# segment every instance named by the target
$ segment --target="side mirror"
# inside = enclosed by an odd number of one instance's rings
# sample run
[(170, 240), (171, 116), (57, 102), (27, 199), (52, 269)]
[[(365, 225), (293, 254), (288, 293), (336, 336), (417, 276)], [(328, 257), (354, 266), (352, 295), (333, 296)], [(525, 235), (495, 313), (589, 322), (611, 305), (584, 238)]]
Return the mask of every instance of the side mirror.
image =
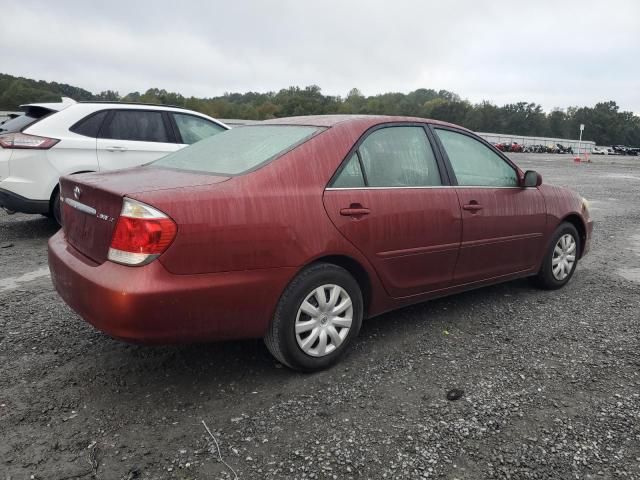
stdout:
[(523, 182), (523, 187), (539, 187), (542, 183), (542, 177), (538, 172), (531, 170), (525, 171)]

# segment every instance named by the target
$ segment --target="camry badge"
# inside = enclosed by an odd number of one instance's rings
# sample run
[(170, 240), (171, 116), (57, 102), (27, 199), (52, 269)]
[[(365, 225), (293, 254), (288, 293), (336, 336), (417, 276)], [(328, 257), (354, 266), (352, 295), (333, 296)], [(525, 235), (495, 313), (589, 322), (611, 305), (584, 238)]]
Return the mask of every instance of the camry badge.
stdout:
[(79, 186), (75, 186), (73, 190), (73, 193), (76, 200), (79, 200), (82, 192)]

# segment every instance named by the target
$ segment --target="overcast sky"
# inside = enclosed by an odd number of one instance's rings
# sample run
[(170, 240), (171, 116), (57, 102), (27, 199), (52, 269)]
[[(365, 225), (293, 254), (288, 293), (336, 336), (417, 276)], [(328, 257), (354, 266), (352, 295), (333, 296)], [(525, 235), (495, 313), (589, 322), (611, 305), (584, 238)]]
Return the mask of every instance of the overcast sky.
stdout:
[(392, 91), (408, 92), (420, 87), (451, 90), (473, 102), (488, 100), (498, 104), (525, 100), (539, 103), (545, 108), (589, 105), (612, 98), (624, 109), (640, 113), (640, 2), (635, 0), (568, 1), (378, 0), (267, 1), (263, 0), (193, 1), (72, 1), (2, 0), (0, 38), (0, 72), (75, 85), (95, 92), (110, 89), (125, 93), (156, 87), (200, 97), (214, 96), (226, 92), (267, 91), (292, 86), (319, 85), (325, 94), (344, 95), (354, 86), (367, 95)]

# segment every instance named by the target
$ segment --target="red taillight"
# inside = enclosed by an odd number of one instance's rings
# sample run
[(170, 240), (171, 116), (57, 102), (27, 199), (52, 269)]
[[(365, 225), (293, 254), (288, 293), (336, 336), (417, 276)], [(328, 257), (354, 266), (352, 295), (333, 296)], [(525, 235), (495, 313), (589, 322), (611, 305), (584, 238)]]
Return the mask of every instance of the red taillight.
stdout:
[(168, 246), (174, 238), (176, 231), (176, 224), (170, 219), (142, 219), (126, 217), (121, 216), (118, 221), (112, 241), (111, 248), (133, 253), (158, 254), (162, 253)]
[(0, 135), (0, 147), (8, 149), (48, 149), (58, 143), (58, 139), (25, 134), (23, 133), (11, 133), (9, 134)]
[(148, 263), (164, 252), (174, 239), (177, 231), (177, 227), (174, 221), (161, 212), (140, 202), (125, 198), (121, 215), (117, 222), (109, 250), (108, 258), (115, 262), (128, 265), (142, 265)]

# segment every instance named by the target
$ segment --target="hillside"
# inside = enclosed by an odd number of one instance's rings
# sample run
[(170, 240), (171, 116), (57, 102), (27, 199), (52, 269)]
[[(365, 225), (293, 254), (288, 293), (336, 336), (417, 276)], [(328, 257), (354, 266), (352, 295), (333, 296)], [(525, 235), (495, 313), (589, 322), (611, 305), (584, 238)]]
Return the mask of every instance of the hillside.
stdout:
[(474, 104), (447, 90), (419, 89), (409, 93), (388, 93), (365, 96), (355, 87), (345, 97), (324, 95), (319, 86), (291, 87), (274, 92), (227, 93), (221, 96), (206, 98), (186, 97), (181, 94), (156, 88), (149, 89), (144, 93), (132, 92), (125, 95), (109, 90), (97, 94), (71, 85), (0, 74), (0, 110), (16, 110), (20, 104), (41, 101), (57, 101), (63, 95), (78, 100), (116, 100), (178, 105), (221, 118), (264, 119), (297, 115), (340, 113), (406, 115), (445, 120), (478, 131), (564, 138), (577, 138), (580, 123), (586, 124), (584, 139), (604, 145), (624, 144), (640, 146), (640, 118), (631, 112), (621, 111), (615, 101), (603, 101), (591, 107), (571, 107), (544, 112), (540, 105), (526, 101), (499, 106), (487, 101)]

